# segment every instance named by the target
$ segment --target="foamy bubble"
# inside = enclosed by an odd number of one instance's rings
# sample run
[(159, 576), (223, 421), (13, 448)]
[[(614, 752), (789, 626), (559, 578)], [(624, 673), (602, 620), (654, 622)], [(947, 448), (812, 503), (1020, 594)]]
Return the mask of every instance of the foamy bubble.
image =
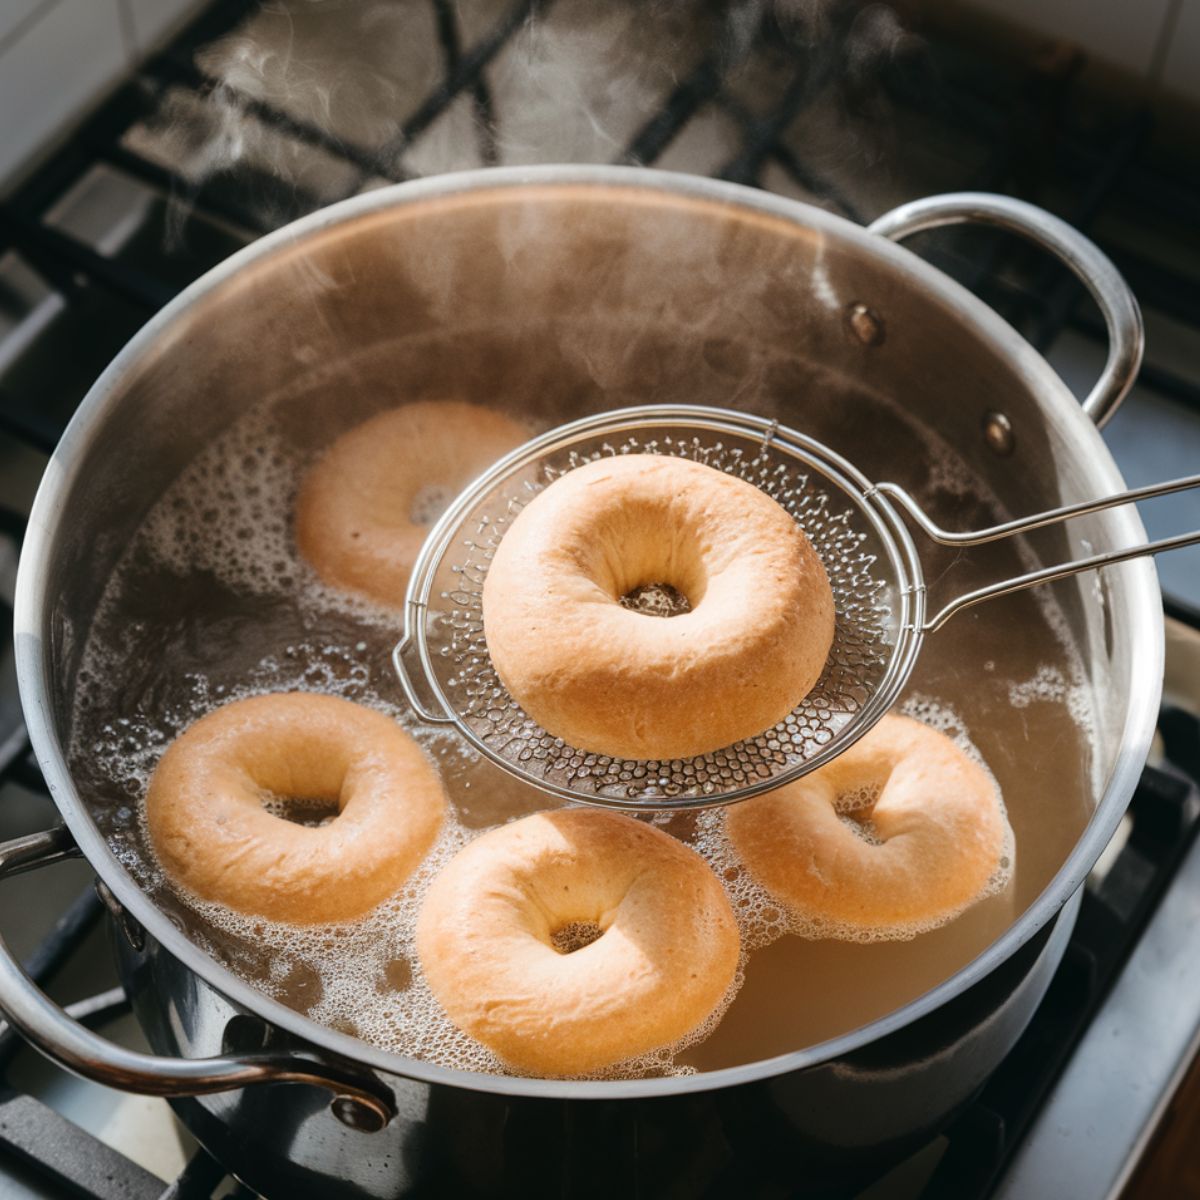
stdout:
[(1009, 683), (1009, 701), (1014, 707), (1025, 708), (1035, 701), (1052, 702), (1060, 702), (1065, 699), (1068, 691), (1068, 685), (1061, 671), (1057, 667), (1042, 665), (1033, 677), (1024, 681)]
[[(1010, 681), (1008, 689), (1008, 699), (1013, 708), (1025, 709), (1036, 703), (1059, 705), (1065, 707), (1072, 720), (1085, 734), (1091, 745), (1095, 726), (1090, 685), (1068, 677), (1059, 667), (1049, 664), (1039, 666), (1033, 676), (1027, 679)], [(1092, 770), (1094, 777), (1097, 764), (1093, 761)]]
[(836, 807), (840, 814), (849, 815), (874, 805), (878, 799), (881, 789), (879, 785), (863, 787), (839, 794), (836, 799)]
[(298, 580), (290, 528), (291, 502), (297, 487), (296, 455), (288, 452), (270, 406), (255, 407), (221, 437), (211, 442), (186, 468), (153, 509), (138, 534), (140, 545), (179, 575), (207, 570), (224, 582), (253, 591), (278, 593), (295, 588)]

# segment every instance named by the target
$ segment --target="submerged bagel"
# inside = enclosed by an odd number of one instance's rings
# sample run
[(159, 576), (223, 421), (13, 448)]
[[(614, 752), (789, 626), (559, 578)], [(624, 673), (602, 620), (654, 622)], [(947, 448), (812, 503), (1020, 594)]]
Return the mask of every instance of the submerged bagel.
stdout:
[(988, 774), (945, 735), (909, 718), (890, 714), (836, 759), (797, 781), (733, 807), (727, 815), (727, 829), (735, 849), (752, 875), (784, 906), (830, 935), (904, 938), (947, 922), (985, 894), (1012, 854), (1012, 837), (997, 788)]
[[(487, 574), (482, 599), (485, 637), (493, 666), (513, 697), (545, 730), (580, 749), (627, 759), (672, 759), (704, 754), (763, 732), (787, 715), (818, 681), (832, 644), (835, 616), (832, 593), (822, 562), (793, 518), (765, 492), (734, 476), (690, 460), (658, 455), (632, 455), (603, 459), (567, 472), (529, 502), (502, 538)], [(631, 611), (619, 602), (636, 588), (667, 583), (688, 599), (690, 611), (668, 618)]]
[[(724, 997), (735, 977), (740, 938), (728, 899), (707, 864), (694, 851), (661, 831), (626, 816), (595, 809), (567, 809), (536, 814), (487, 833), (465, 847), (437, 877), (426, 896), (417, 924), (417, 950), (429, 986), (455, 1025), (490, 1048), (513, 1069), (535, 1075), (568, 1076), (589, 1073), (675, 1042), (702, 1024)], [(555, 935), (593, 925), (601, 936), (565, 954), (555, 944)]]
[[(439, 778), (414, 740), (387, 716), (339, 697), (281, 692), (232, 702), (199, 719), (170, 745), (153, 773), (146, 799), (146, 816), (153, 847), (170, 878), (200, 897), (246, 913), (295, 924), (346, 921), (362, 915), (395, 892), (427, 854), (443, 818), (445, 799)], [(271, 796), (310, 802), (336, 802), (337, 815), (325, 825), (311, 828), (269, 813), (263, 801)]]
[(526, 440), (530, 434), (521, 425), (493, 410), (465, 402), (416, 402), (384, 412), (349, 430), (335, 441), (306, 476), (297, 499), (295, 525), (298, 548), (324, 581), (335, 587), (360, 592), (384, 604), (399, 608), (403, 603), (409, 575), (432, 524), (458, 492), (493, 463)]

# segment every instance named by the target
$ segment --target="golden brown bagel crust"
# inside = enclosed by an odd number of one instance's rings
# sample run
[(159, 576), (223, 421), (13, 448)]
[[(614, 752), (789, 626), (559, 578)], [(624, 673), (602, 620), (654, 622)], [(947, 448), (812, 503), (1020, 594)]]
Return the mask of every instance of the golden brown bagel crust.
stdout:
[(433, 488), (447, 503), (470, 481), (529, 437), (529, 430), (499, 413), (477, 405), (449, 401), (414, 403), (379, 414), (339, 437), (306, 476), (297, 499), (295, 528), (299, 549), (324, 581), (337, 588), (360, 592), (392, 608), (403, 605), (408, 578), (432, 522), (414, 520), (414, 511)]
[[(740, 942), (729, 900), (704, 860), (671, 836), (627, 816), (595, 809), (566, 809), (536, 814), (483, 835), (463, 849), (436, 878), (425, 899), (417, 924), (417, 948), (426, 979), (451, 1020), (517, 1071), (538, 1076), (569, 1076), (590, 1073), (669, 1044), (697, 1028), (723, 999), (736, 973)], [(550, 940), (557, 930), (576, 923), (594, 923), (604, 932), (597, 940), (567, 955), (559, 952)]]
[[(280, 693), (233, 701), (198, 720), (169, 746), (153, 774), (146, 799), (146, 816), (153, 845), (166, 874), (189, 891), (242, 912), (294, 924), (337, 922), (359, 917), (397, 891), (428, 851), (444, 817), (445, 799), (440, 780), (414, 740), (389, 717), (341, 698), (303, 693)], [(263, 806), (263, 792), (289, 798), (336, 802), (339, 815), (323, 827), (306, 827), (269, 813)]]
[[(1012, 838), (996, 786), (988, 774), (945, 735), (907, 717), (888, 715), (837, 759), (797, 781), (733, 807), (727, 815), (729, 837), (747, 868), (777, 900), (802, 918), (866, 934), (899, 937), (945, 922), (981, 897), (1012, 847)], [(839, 798), (878, 791), (874, 805), (855, 814), (871, 822), (875, 845), (857, 833), (838, 815)]]
[[(546, 488), (523, 510), (500, 542), (483, 587), (483, 612), (488, 652), (503, 683), (528, 714), (549, 732), (577, 748), (627, 759), (672, 759), (704, 754), (765, 731), (789, 713), (818, 681), (832, 644), (835, 616), (831, 587), (818, 556), (796, 522), (771, 497), (739, 478), (689, 460), (654, 454), (603, 459), (571, 471)], [(668, 583), (688, 597), (692, 611), (667, 619), (623, 609), (618, 600), (641, 585)]]

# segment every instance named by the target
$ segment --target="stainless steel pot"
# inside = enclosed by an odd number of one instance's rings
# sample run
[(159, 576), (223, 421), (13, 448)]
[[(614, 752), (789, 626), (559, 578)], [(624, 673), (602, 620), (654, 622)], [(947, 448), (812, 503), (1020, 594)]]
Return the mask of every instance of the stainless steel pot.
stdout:
[[(1141, 321), (1118, 275), (1088, 241), (1039, 209), (994, 196), (941, 197), (896, 211), (868, 230), (795, 202), (711, 180), (626, 168), (553, 167), (463, 173), (376, 191), (315, 214), (247, 248), (191, 286), (132, 341), (89, 393), (52, 459), (36, 501), (21, 562), (16, 609), (17, 668), (31, 739), (65, 826), (0, 848), (0, 876), (82, 853), (96, 869), (116, 918), (120, 968), (157, 1058), (122, 1051), (72, 1022), (0, 951), (0, 1009), (42, 1052), (76, 1072), (130, 1090), (173, 1096), (184, 1120), (219, 1159), (267, 1196), (394, 1197), (423, 1191), (610, 1194), (618, 1186), (653, 1194), (736, 1189), (752, 1163), (814, 1193), (932, 1130), (984, 1080), (1025, 1026), (1064, 951), (1084, 878), (1118, 823), (1150, 745), (1162, 674), (1161, 613), (1153, 566), (1142, 560), (1053, 586), (1090, 671), (1097, 709), (1096, 807), (1087, 828), (1041, 895), (989, 950), (926, 995), (847, 1036), (776, 1058), (694, 1076), (618, 1082), (560, 1082), (473, 1075), (400, 1058), (318, 1025), (261, 994), (195, 946), (137, 887), (100, 834), (66, 764), (73, 684), (91, 616), (117, 557), (152, 504), (185, 464), (249, 403), (324, 363), (406, 333), (480, 329), (513, 319), (575, 331), (545, 347), (544, 372), (582, 363), (605, 396), (624, 387), (619, 359), (596, 365), (587, 355), (593, 339), (636, 349), (640, 332), (652, 328), (696, 347), (697, 361), (719, 359), (725, 394), (698, 399), (755, 409), (760, 348), (781, 345), (818, 369), (888, 393), (941, 431), (971, 470), (1017, 513), (1118, 492), (1122, 481), (1096, 430), (1124, 396), (1141, 357)], [(1044, 360), (1001, 319), (955, 283), (890, 241), (927, 226), (976, 220), (1007, 226), (1057, 254), (1091, 286), (1108, 319), (1113, 344), (1104, 375), (1082, 410)], [(1135, 512), (1115, 510), (1084, 517), (1058, 536), (1065, 551), (1116, 549), (1145, 540)]]

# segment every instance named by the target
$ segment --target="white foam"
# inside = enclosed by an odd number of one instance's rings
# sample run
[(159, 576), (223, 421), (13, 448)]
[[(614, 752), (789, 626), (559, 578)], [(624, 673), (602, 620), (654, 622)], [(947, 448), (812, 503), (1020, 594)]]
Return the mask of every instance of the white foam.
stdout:
[(1091, 728), (1092, 718), (1089, 688), (1068, 679), (1061, 669), (1053, 665), (1042, 664), (1032, 677), (1025, 680), (1010, 682), (1008, 691), (1009, 701), (1014, 708), (1026, 708), (1035, 703), (1041, 703), (1065, 705), (1076, 724), (1086, 729)]
[(222, 436), (209, 444), (187, 467), (148, 516), (138, 536), (142, 548), (182, 576), (199, 570), (212, 572), (218, 579), (252, 591), (275, 593), (293, 590), (300, 581), (290, 531), (290, 514), (298, 480), (296, 456), (288, 452), (270, 406), (262, 405), (251, 410)]

